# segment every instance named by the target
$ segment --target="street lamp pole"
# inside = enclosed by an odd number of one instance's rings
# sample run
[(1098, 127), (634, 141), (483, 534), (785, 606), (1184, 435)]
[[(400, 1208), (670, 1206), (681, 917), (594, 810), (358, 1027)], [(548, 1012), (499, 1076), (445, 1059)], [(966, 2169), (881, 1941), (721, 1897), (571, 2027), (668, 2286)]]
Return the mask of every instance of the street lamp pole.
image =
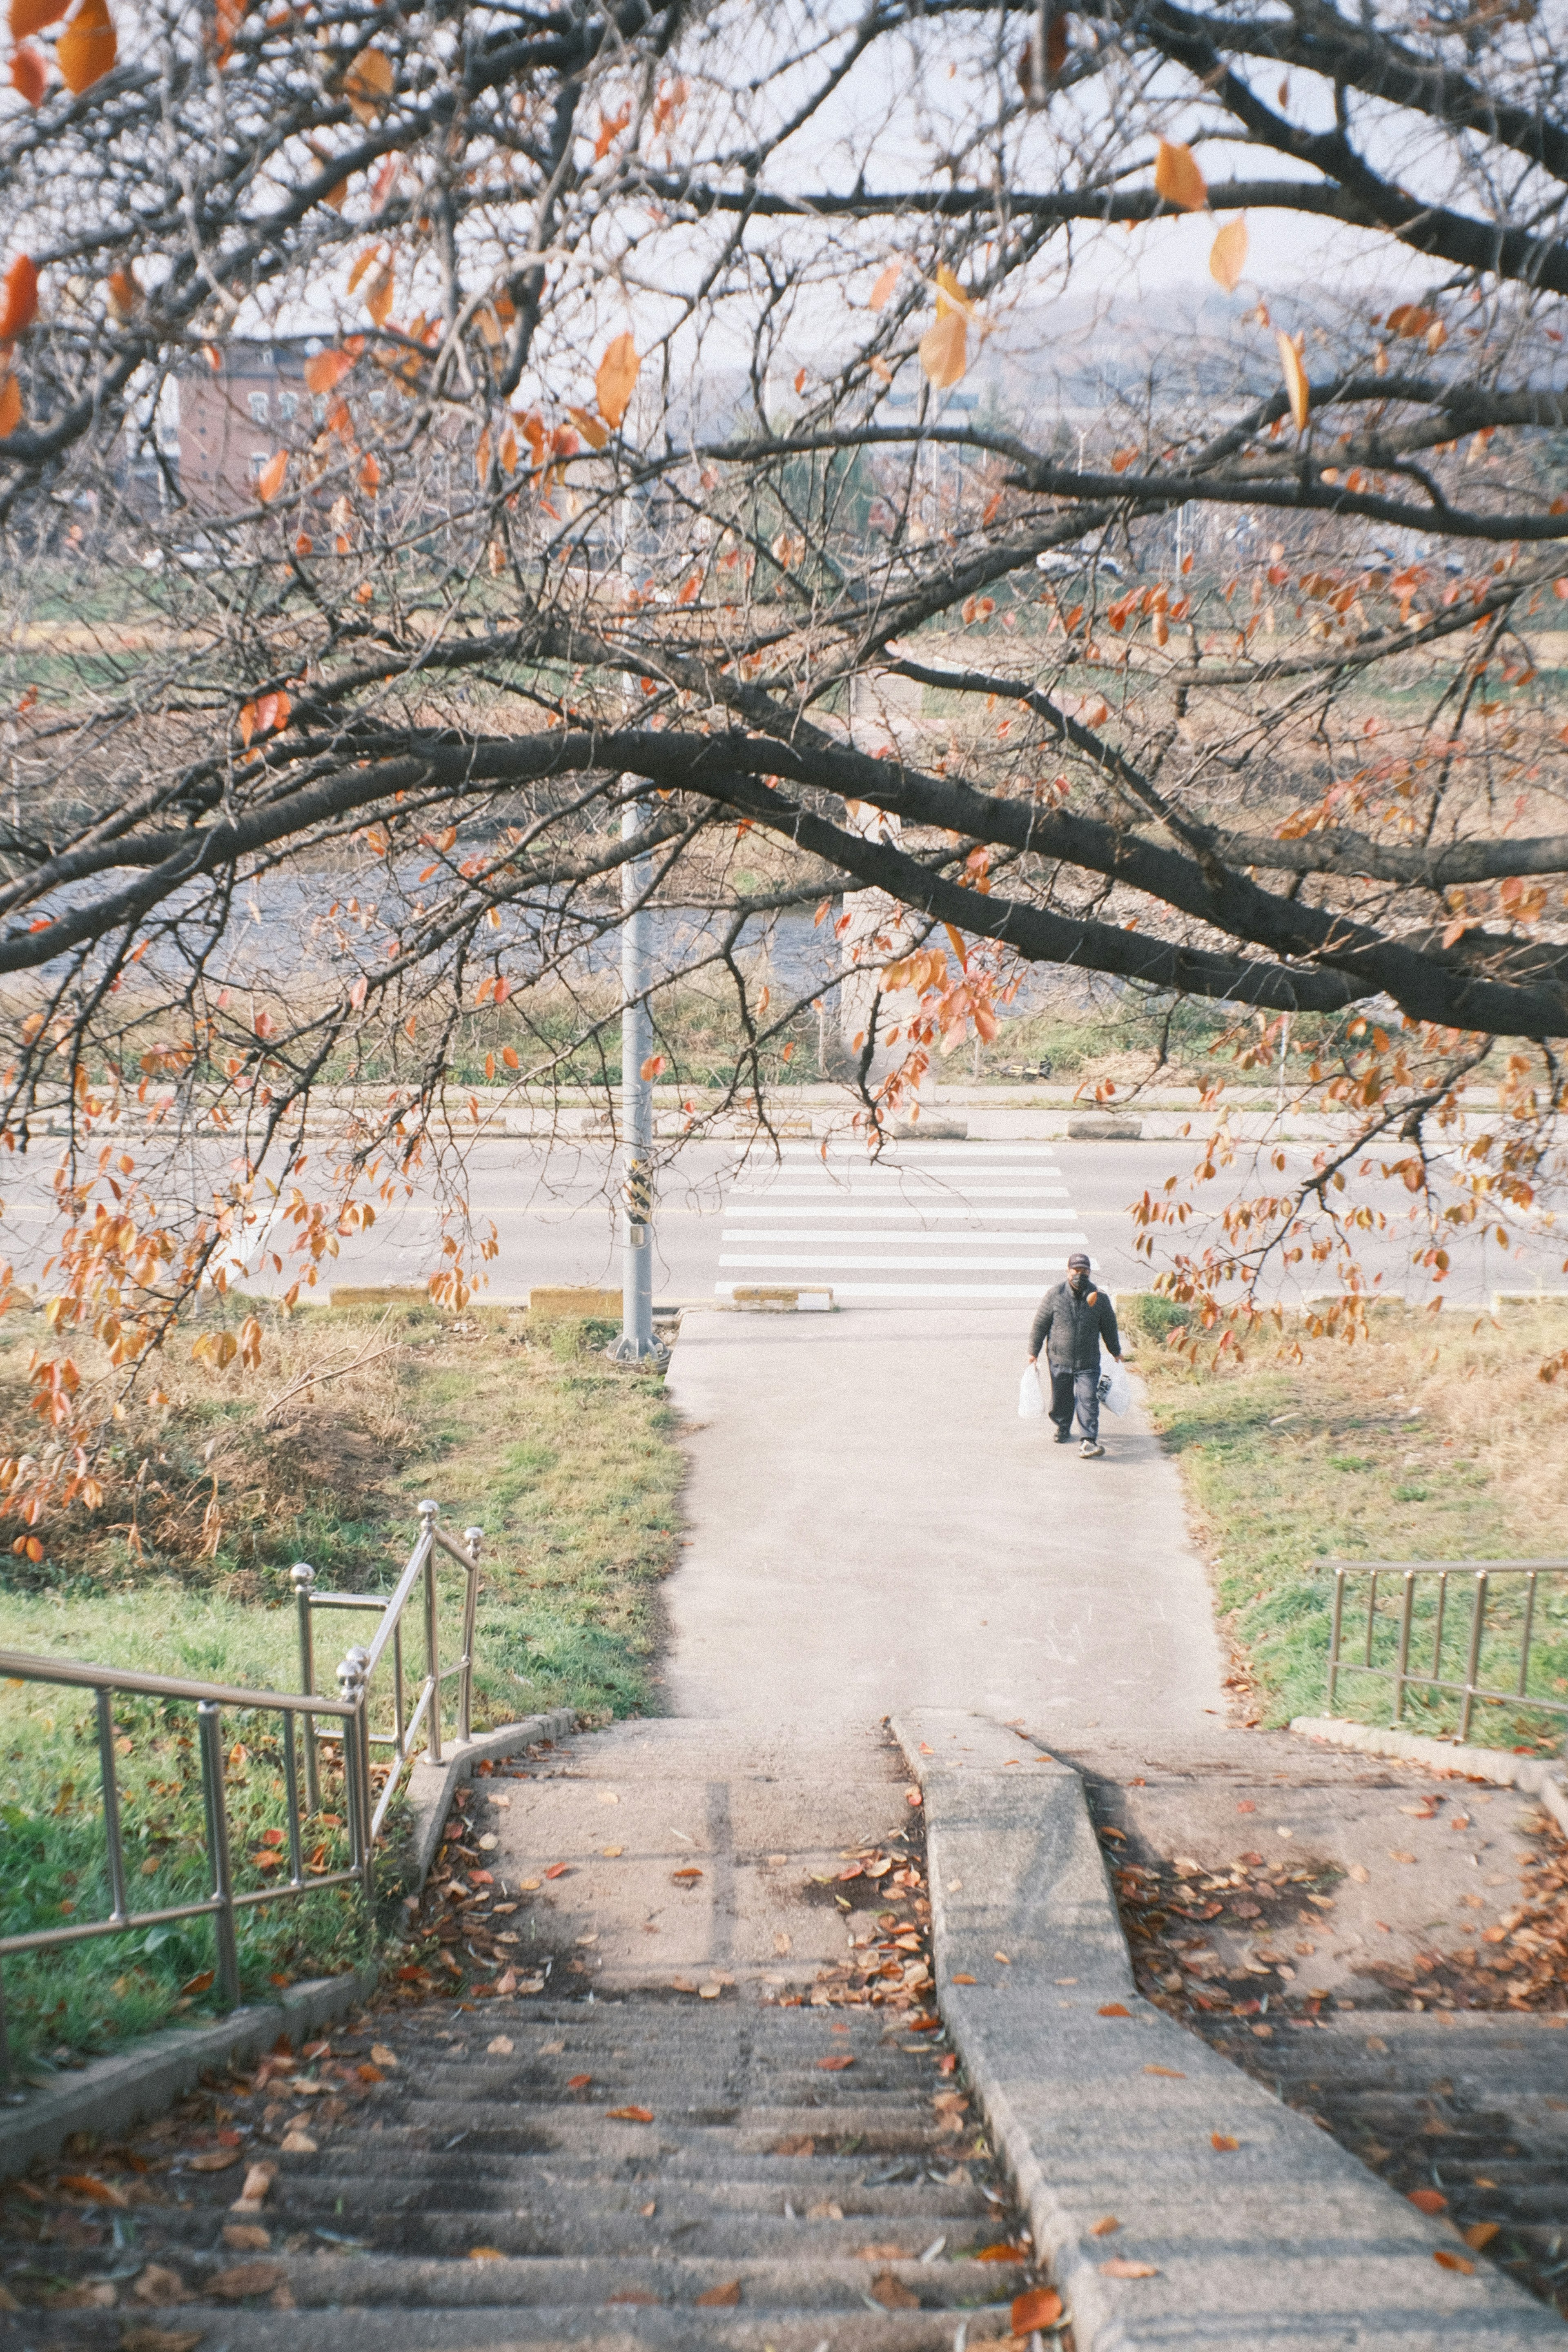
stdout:
[[(653, 1124), (652, 1082), (641, 1074), (652, 1050), (651, 1021), (646, 998), (650, 976), (649, 915), (643, 902), (650, 870), (647, 856), (628, 854), (621, 867), (622, 939), (621, 1234), (623, 1259), (623, 1332), (609, 1352), (616, 1361), (637, 1362), (659, 1352), (654, 1339), (652, 1315), (652, 1164)], [(636, 844), (645, 829), (646, 811), (642, 802), (631, 801), (622, 810), (621, 833), (625, 844)]]

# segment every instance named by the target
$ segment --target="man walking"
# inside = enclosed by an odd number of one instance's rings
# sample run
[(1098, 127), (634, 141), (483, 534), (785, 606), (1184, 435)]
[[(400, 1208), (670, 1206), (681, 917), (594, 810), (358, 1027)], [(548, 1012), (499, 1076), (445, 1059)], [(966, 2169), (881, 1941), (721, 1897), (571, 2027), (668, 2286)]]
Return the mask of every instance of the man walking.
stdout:
[(1029, 1364), (1037, 1364), (1043, 1343), (1047, 1349), (1051, 1391), (1048, 1412), (1056, 1427), (1056, 1443), (1069, 1444), (1075, 1407), (1081, 1434), (1080, 1459), (1097, 1458), (1106, 1451), (1099, 1439), (1099, 1390), (1101, 1340), (1111, 1356), (1121, 1360), (1121, 1348), (1115, 1313), (1108, 1295), (1090, 1282), (1090, 1258), (1079, 1250), (1068, 1257), (1068, 1280), (1047, 1292), (1035, 1316), (1029, 1340)]

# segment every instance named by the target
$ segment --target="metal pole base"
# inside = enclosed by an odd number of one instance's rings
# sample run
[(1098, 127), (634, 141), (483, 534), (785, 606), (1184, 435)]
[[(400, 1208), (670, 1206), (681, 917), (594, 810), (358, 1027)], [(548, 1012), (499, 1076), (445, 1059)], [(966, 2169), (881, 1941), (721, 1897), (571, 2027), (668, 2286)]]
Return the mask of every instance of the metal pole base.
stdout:
[(655, 1338), (641, 1345), (631, 1334), (624, 1333), (621, 1337), (609, 1344), (605, 1350), (607, 1360), (616, 1363), (648, 1363), (663, 1368), (669, 1360), (670, 1350), (666, 1344)]

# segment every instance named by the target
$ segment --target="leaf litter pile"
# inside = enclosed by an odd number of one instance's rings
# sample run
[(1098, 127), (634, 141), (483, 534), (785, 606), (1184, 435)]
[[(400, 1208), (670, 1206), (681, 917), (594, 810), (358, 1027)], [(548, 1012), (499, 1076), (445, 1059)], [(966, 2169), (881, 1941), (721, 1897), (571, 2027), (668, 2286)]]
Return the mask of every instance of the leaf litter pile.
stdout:
[[(1482, 2104), (1455, 2090), (1439, 2039), (1388, 2040), (1375, 2031), (1380, 2011), (1423, 2016), (1438, 2036), (1470, 2015), (1529, 2017), (1568, 2034), (1568, 1847), (1543, 1813), (1528, 1826), (1537, 1851), (1518, 1858), (1526, 1884), (1520, 1900), (1468, 1939), (1398, 1960), (1365, 1959), (1355, 1964), (1356, 1991), (1349, 2000), (1313, 1986), (1310, 1958), (1331, 1925), (1343, 1871), (1307, 1856), (1271, 1864), (1252, 1851), (1212, 1870), (1190, 1857), (1119, 1860), (1120, 1832), (1103, 1831), (1140, 1990), (1315, 2120), (1421, 2210), (1452, 2224), (1456, 2245), (1435, 2252), (1436, 2263), (1468, 2273), (1480, 2254), (1568, 2316), (1568, 2130), (1510, 2111), (1507, 2088)], [(1338, 2044), (1294, 2044), (1295, 2035), (1332, 2032)], [(1444, 1795), (1427, 1795), (1422, 1818), (1436, 1818)], [(1532, 2105), (1568, 2113), (1564, 2100), (1545, 2095)]]

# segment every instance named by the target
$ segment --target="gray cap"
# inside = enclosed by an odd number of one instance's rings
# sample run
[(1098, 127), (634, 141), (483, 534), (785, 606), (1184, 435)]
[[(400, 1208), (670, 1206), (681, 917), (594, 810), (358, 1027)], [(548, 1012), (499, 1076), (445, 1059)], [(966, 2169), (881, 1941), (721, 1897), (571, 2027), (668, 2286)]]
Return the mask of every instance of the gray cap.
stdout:
[(1086, 1252), (1078, 1251), (1069, 1255), (1067, 1264), (1069, 1270), (1080, 1267), (1087, 1269), (1090, 1266), (1090, 1259)]

